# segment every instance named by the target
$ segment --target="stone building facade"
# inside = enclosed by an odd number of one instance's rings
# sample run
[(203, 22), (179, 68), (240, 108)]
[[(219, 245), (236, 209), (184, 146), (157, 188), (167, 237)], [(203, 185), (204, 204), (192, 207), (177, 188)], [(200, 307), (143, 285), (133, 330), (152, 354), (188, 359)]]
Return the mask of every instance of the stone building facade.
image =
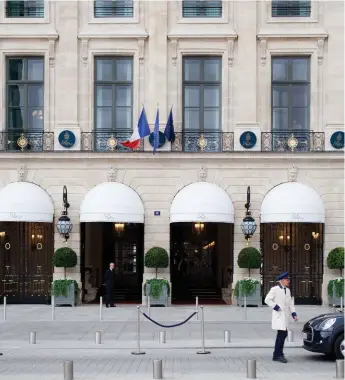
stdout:
[[(251, 189), (251, 212), (258, 225), (251, 244), (259, 249), (265, 246), (260, 220), (264, 200), (272, 190), (287, 184), (297, 184), (292, 192), (282, 190), (280, 202), (270, 205), (281, 217), (268, 218), (266, 223), (287, 223), (298, 229), (300, 223), (316, 223), (323, 240), (312, 254), (321, 249), (321, 255), (314, 261), (299, 262), (309, 269), (296, 269), (298, 280), (305, 284), (319, 282), (318, 300), (327, 303), (327, 282), (337, 274), (325, 267), (327, 254), (333, 248), (344, 245), (344, 167), (343, 163), (344, 121), (344, 33), (343, 2), (311, 0), (309, 10), (292, 18), (287, 9), (278, 18), (273, 11), (275, 1), (222, 1), (217, 3), (212, 17), (207, 17), (209, 9), (202, 10), (198, 17), (188, 17), (182, 1), (134, 1), (128, 15), (123, 9), (109, 17), (95, 17), (95, 1), (44, 1), (40, 4), (44, 10), (40, 17), (8, 16), (7, 1), (0, 2), (0, 130), (2, 134), (0, 169), (0, 191), (4, 191), (9, 184), (27, 182), (37, 185), (49, 195), (53, 205), (54, 249), (65, 245), (55, 226), (62, 210), (62, 187), (66, 184), (70, 206), (68, 214), (74, 225), (68, 244), (81, 257), (81, 250), (90, 250), (87, 263), (83, 257), (68, 274), (82, 284), (84, 266), (92, 266), (92, 255), (99, 255), (96, 229), (81, 231), (80, 210), (88, 192), (103, 183), (126, 185), (138, 194), (143, 206), (143, 244), (141, 255), (155, 245), (171, 250), (171, 207), (177, 193), (196, 183), (212, 183), (227, 193), (233, 207), (233, 220), (225, 220), (234, 226), (231, 234), (219, 232), (221, 246), (232, 240), (230, 251), (231, 281), (222, 280), (221, 288), (225, 288), (247, 275), (247, 271), (237, 267), (237, 255), (245, 245), (241, 224), (245, 211), (247, 187)], [(176, 138), (174, 143), (166, 142), (154, 155), (147, 137), (137, 151), (120, 149), (119, 141), (124, 138), (122, 129), (109, 131), (104, 125), (129, 123), (131, 127), (125, 134), (127, 139), (136, 127), (143, 103), (152, 131), (158, 106), (160, 114), (160, 129), (162, 133), (172, 105)], [(120, 58), (131, 61), (130, 104), (115, 104), (102, 93), (98, 105), (96, 59)], [(37, 199), (30, 198), (30, 191), (22, 195), (19, 187), (14, 187), (1, 202), (7, 210), (0, 222), (21, 223), (42, 222), (41, 218), (25, 219), (27, 204), (33, 205), (29, 213), (35, 213)], [(42, 58), (44, 70), (42, 79), (11, 77), (9, 60), (22, 60), (21, 69), (31, 71), (29, 59)], [(207, 220), (207, 211), (201, 208), (183, 222), (223, 223), (219, 214)], [(193, 77), (197, 68), (207, 66), (208, 58), (221, 70), (202, 81)], [(139, 222), (118, 217), (118, 210), (109, 210), (115, 217), (97, 217), (94, 222), (130, 223)], [(206, 190), (202, 195), (212, 211), (220, 208), (216, 194)], [(24, 88), (41, 84), (43, 90), (32, 105)], [(294, 104), (294, 91), (287, 88), (307, 84), (308, 88)], [(71, 132), (76, 139), (72, 147), (66, 147), (61, 132)], [(200, 104), (193, 104), (192, 87), (197, 87), (203, 103), (203, 114)], [(106, 107), (107, 100), (114, 119), (110, 122), (97, 108)], [(288, 255), (298, 256), (303, 248), (291, 241)], [(289, 81), (294, 74), (294, 58), (302, 67), (296, 82)], [(113, 204), (111, 199), (99, 199), (93, 202), (95, 208)], [(22, 119), (10, 115), (16, 107), (30, 114)], [(12, 274), (17, 276), (15, 289), (22, 289), (19, 264)], [(247, 146), (244, 131), (256, 136), (256, 144)], [(219, 89), (206, 102), (205, 86)], [(153, 276), (154, 270), (142, 267), (142, 280)], [(171, 267), (160, 271), (160, 275), (171, 281)], [(18, 93), (10, 98), (11, 85), (24, 97), (16, 104)], [(186, 59), (202, 64), (187, 71)], [(286, 65), (287, 77), (279, 79), (281, 65)], [(7, 260), (3, 259), (2, 277), (12, 275), (5, 269)], [(285, 87), (281, 93), (273, 95), (274, 85)], [(313, 203), (306, 188), (321, 199)], [(111, 147), (107, 141), (114, 136), (118, 145)], [(128, 107), (126, 116), (119, 116), (121, 107)], [(277, 76), (273, 76), (273, 66), (277, 58)], [(63, 273), (55, 267), (55, 278)], [(253, 276), (260, 278), (259, 270), (254, 270)], [(128, 197), (125, 192), (113, 197)], [(118, 86), (106, 81), (102, 85)], [(298, 107), (304, 115), (299, 119)], [(274, 257), (272, 249), (266, 257)], [(42, 128), (39, 132), (29, 128)]]

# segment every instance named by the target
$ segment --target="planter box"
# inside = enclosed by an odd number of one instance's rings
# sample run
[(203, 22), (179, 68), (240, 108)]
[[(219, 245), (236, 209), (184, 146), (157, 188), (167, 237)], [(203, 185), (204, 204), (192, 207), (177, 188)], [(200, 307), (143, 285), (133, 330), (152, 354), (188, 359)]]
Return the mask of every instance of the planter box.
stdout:
[[(246, 297), (246, 305), (249, 306), (261, 306), (262, 304), (261, 291), (261, 287), (260, 283), (258, 283), (254, 292), (254, 293)], [(242, 293), (241, 295), (241, 289), (239, 289), (239, 295), (237, 299), (237, 306), (241, 306), (240, 307), (244, 306), (245, 301), (245, 297)]]
[(54, 296), (55, 306), (67, 305), (71, 305), (73, 308), (75, 305), (75, 293), (74, 284), (70, 284), (67, 290), (67, 295), (66, 297), (62, 296)]
[[(333, 295), (330, 299), (329, 302), (330, 306), (334, 306), (339, 307), (341, 306), (341, 297), (337, 297), (336, 294), (336, 290), (334, 282), (333, 285)], [(343, 307), (344, 305), (344, 296), (343, 298)]]
[[(168, 289), (166, 285), (163, 285), (162, 288), (162, 292), (159, 298), (152, 298), (154, 297), (150, 296), (150, 306), (163, 306), (167, 307), (168, 305)], [(150, 293), (150, 284), (147, 283), (146, 286), (146, 297), (147, 295), (147, 298)]]

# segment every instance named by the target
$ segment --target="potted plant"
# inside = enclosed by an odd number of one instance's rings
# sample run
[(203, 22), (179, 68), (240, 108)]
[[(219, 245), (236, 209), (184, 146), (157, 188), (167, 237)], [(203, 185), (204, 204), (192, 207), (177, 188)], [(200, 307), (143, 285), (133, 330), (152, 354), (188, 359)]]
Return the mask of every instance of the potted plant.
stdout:
[(328, 286), (328, 292), (330, 303), (330, 305), (339, 306), (341, 305), (341, 297), (344, 297), (344, 281), (342, 273), (344, 266), (344, 247), (339, 247), (332, 249), (329, 253), (327, 257), (327, 265), (329, 269), (336, 269), (340, 270), (340, 277), (329, 281)]
[(66, 278), (66, 268), (76, 267), (77, 261), (77, 256), (74, 250), (70, 248), (66, 247), (61, 248), (57, 249), (53, 256), (52, 262), (54, 267), (64, 268), (64, 278), (60, 279), (54, 280), (52, 284), (52, 289), (51, 293), (54, 297), (55, 305), (68, 305), (75, 306), (76, 297), (78, 292), (78, 285), (75, 280)]
[(246, 304), (259, 306), (261, 303), (261, 298), (260, 285), (259, 281), (255, 279), (250, 277), (250, 273), (251, 269), (259, 269), (261, 266), (261, 255), (259, 251), (255, 248), (251, 247), (246, 247), (241, 250), (238, 256), (237, 262), (239, 267), (248, 269), (249, 276), (244, 279), (237, 282), (235, 287), (234, 294), (237, 298), (237, 303), (239, 306), (243, 306), (246, 298)]
[(156, 272), (156, 277), (153, 279), (149, 279), (145, 281), (144, 288), (144, 293), (146, 296), (150, 296), (151, 305), (163, 305), (167, 307), (170, 290), (169, 284), (167, 280), (159, 278), (157, 278), (158, 272), (158, 268), (167, 268), (169, 264), (169, 257), (167, 252), (164, 248), (158, 247), (153, 247), (148, 250), (145, 256), (145, 266), (148, 268), (155, 268)]

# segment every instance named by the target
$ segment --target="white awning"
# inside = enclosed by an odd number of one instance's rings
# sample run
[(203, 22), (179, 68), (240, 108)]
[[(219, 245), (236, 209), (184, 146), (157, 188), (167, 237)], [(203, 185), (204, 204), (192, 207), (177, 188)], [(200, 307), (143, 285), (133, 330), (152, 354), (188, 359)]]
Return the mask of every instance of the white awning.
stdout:
[(324, 223), (325, 219), (325, 212), (323, 202), (321, 198), (315, 190), (299, 182), (286, 182), (271, 189), (264, 199), (261, 206), (261, 223), (297, 222), (302, 223)]
[(51, 199), (47, 192), (37, 185), (29, 182), (15, 182), (6, 186), (0, 190), (0, 221), (27, 222), (36, 222), (53, 223), (54, 207)]
[(234, 208), (231, 200), (228, 194), (218, 186), (214, 184), (206, 182), (198, 182), (186, 186), (177, 193), (172, 203), (170, 211), (170, 223), (183, 222), (199, 222), (203, 221), (207, 222), (226, 223), (234, 223)]
[(80, 222), (111, 222), (134, 223), (144, 223), (144, 206), (138, 194), (128, 186), (121, 183), (113, 182), (105, 182), (96, 186), (87, 193), (82, 203), (80, 211)]

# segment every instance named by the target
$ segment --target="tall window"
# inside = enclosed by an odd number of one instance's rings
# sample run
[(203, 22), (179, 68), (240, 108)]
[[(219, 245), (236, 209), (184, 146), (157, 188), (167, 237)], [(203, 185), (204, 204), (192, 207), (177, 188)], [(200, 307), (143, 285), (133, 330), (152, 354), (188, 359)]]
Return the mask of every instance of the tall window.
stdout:
[(272, 60), (272, 129), (275, 131), (308, 131), (310, 128), (310, 57), (274, 57)]
[(272, 17), (310, 17), (311, 13), (311, 0), (272, 0)]
[(104, 57), (95, 59), (96, 72), (95, 75), (95, 128), (106, 130), (132, 130), (132, 110), (133, 102), (132, 98), (133, 86), (133, 60), (129, 57)]
[(183, 17), (190, 18), (197, 18), (204, 17), (217, 18), (222, 17), (222, 0), (183, 0)]
[(103, 18), (124, 17), (133, 17), (133, 0), (94, 0), (94, 16), (97, 18)]
[(22, 0), (20, 1), (10, 0), (6, 2), (6, 18), (44, 18), (44, 0)]
[(12, 57), (7, 59), (7, 130), (12, 131), (43, 131), (44, 127), (44, 61), (43, 57), (26, 57), (16, 58)]
[(183, 103), (184, 115), (183, 126), (185, 131), (220, 131), (221, 127), (221, 57), (186, 57), (183, 61)]

